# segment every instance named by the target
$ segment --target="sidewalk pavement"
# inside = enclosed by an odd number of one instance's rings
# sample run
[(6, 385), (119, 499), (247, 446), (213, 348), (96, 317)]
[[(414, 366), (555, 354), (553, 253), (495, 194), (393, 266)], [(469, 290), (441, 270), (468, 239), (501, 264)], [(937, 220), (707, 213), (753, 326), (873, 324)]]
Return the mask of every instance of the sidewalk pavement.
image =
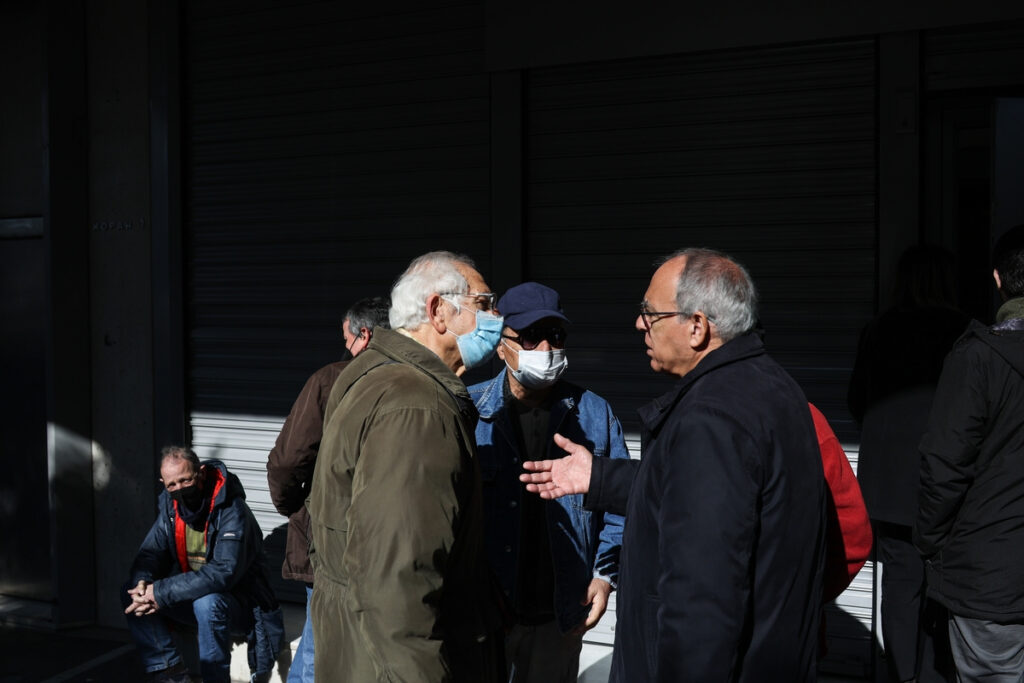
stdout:
[[(133, 683), (144, 680), (139, 661), (126, 631), (94, 626), (53, 632), (0, 623), (0, 683)], [(611, 647), (586, 644), (581, 659), (580, 683), (607, 683)], [(233, 680), (242, 683), (249, 679), (244, 646), (234, 649), (232, 667)], [(286, 620), (289, 634), (300, 632), (302, 609), (298, 606), (288, 606), (297, 608), (287, 610)], [(849, 678), (821, 675), (819, 683), (864, 683), (865, 679)], [(276, 671), (273, 681), (280, 682)]]

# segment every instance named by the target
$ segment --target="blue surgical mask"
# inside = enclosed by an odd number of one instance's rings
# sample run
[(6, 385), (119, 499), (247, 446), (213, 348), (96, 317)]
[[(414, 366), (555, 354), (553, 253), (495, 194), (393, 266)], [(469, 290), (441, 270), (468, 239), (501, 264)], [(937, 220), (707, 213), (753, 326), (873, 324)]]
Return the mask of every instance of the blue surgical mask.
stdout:
[(467, 370), (480, 366), (492, 356), (500, 340), (504, 324), (503, 317), (487, 311), (476, 310), (476, 322), (473, 330), (461, 335), (456, 335), (451, 329), (447, 330), (457, 337), (457, 343), (464, 365)]

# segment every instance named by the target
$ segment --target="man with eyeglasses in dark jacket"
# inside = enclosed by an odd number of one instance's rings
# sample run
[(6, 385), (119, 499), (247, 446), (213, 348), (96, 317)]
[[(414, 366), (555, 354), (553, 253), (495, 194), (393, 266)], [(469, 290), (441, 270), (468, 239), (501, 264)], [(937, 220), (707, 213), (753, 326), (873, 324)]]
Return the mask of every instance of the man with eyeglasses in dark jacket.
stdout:
[(790, 376), (767, 353), (755, 328), (757, 293), (746, 269), (723, 254), (705, 249), (687, 249), (669, 256), (653, 274), (634, 327), (643, 334), (652, 369), (680, 378), (672, 390), (641, 408), (642, 458), (639, 462), (593, 458), (584, 446), (556, 434), (555, 443), (570, 455), (558, 460), (526, 463), (528, 488), (547, 498), (586, 491), (588, 509), (626, 511), (611, 682), (655, 681), (806, 682), (815, 681), (826, 523), (826, 493), (822, 462), (806, 397)]

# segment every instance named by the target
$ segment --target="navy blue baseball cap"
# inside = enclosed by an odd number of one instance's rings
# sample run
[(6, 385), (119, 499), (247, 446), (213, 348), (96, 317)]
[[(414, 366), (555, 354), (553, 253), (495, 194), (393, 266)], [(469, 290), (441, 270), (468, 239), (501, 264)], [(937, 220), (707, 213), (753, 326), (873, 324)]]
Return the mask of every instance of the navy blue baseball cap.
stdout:
[(556, 318), (569, 323), (569, 319), (562, 312), (559, 295), (555, 290), (535, 282), (525, 282), (507, 290), (497, 303), (498, 310), (504, 317), (505, 325), (515, 330), (523, 330), (539, 320), (546, 318)]

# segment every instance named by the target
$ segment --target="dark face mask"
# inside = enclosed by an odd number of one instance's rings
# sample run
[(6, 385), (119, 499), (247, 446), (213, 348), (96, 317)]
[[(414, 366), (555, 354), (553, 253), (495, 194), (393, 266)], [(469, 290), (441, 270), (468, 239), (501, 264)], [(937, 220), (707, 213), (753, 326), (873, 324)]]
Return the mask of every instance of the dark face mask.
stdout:
[(168, 492), (172, 499), (178, 503), (179, 509), (184, 508), (187, 512), (200, 512), (203, 501), (203, 492), (199, 481), (191, 486), (179, 488), (174, 491)]

